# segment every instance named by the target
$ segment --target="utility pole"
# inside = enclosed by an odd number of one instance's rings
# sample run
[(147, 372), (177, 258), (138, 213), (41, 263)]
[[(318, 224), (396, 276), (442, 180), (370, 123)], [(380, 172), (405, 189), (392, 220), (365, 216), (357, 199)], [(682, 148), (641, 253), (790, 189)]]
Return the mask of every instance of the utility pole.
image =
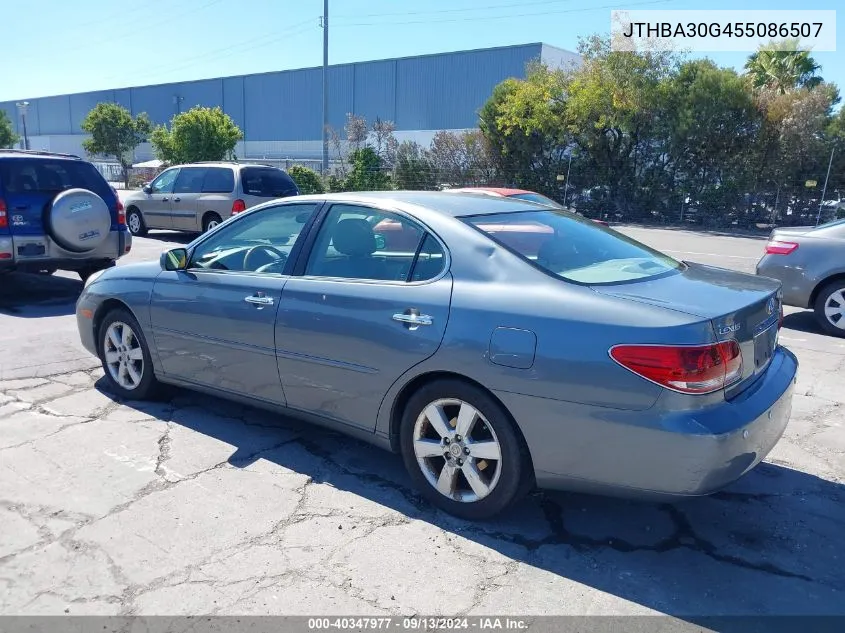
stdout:
[(568, 188), (570, 175), (572, 158), (572, 151), (570, 150), (568, 161), (568, 165), (566, 177), (564, 195), (563, 201), (563, 205), (565, 208), (567, 198)]
[(820, 221), (822, 209), (828, 183), (829, 176), (831, 169), (835, 148), (834, 146), (831, 151), (827, 172), (824, 184), (820, 202), (819, 206), (819, 210), (817, 216), (816, 226), (818, 226)]
[(27, 109), (30, 102), (24, 101), (16, 103), (18, 109), (21, 117), (22, 122), (23, 140), (23, 149), (28, 151), (29, 146), (26, 123), (26, 119)]
[(324, 0), (324, 8), (321, 25), (323, 29), (323, 58), (322, 81), (323, 104), (322, 109), (322, 171), (324, 176), (328, 174), (329, 160), (328, 135), (328, 40), (329, 35), (328, 18), (328, 0)]

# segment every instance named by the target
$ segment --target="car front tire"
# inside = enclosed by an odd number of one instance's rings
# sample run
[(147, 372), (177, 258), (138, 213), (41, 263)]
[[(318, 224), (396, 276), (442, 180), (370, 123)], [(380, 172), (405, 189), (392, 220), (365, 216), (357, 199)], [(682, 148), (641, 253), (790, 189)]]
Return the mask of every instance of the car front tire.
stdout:
[(840, 279), (827, 284), (819, 291), (814, 304), (814, 312), (818, 323), (826, 333), (835, 336), (845, 338), (845, 280)]
[(109, 312), (101, 322), (97, 336), (99, 356), (104, 370), (109, 389), (118, 396), (125, 399), (141, 400), (153, 397), (159, 386), (154, 374), (149, 347), (139, 324), (133, 315), (127, 309), (119, 308)]
[(400, 430), (400, 446), (405, 465), (414, 483), (429, 502), (447, 513), (469, 520), (484, 520), (499, 514), (519, 500), (530, 489), (533, 482), (531, 463), (527, 448), (507, 411), (488, 393), (475, 385), (458, 380), (444, 379), (426, 384), (411, 396), (404, 410)]

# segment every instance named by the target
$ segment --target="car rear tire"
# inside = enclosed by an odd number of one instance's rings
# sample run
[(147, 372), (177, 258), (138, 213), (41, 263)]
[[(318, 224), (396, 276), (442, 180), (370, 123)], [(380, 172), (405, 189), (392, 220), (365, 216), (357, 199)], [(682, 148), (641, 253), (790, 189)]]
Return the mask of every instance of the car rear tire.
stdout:
[(426, 384), (411, 396), (404, 410), (400, 430), (400, 446), (405, 465), (415, 485), (433, 505), (452, 515), (471, 520), (484, 520), (501, 513), (527, 493), (533, 483), (531, 460), (524, 442), (509, 414), (489, 393), (478, 387), (460, 380), (444, 379)]
[(840, 279), (831, 282), (822, 287), (817, 296), (813, 307), (818, 323), (825, 332), (831, 335), (845, 338), (845, 280)]
[(218, 214), (214, 213), (207, 213), (203, 218), (203, 224), (202, 226), (203, 232), (207, 232), (211, 230), (217, 226), (222, 223), (222, 218)]
[(154, 374), (149, 347), (140, 326), (134, 316), (125, 308), (116, 308), (108, 313), (102, 321), (97, 334), (99, 356), (104, 370), (109, 389), (121, 398), (139, 400), (148, 399), (154, 396), (159, 386)]
[(127, 227), (132, 235), (142, 237), (148, 234), (148, 230), (140, 210), (135, 207), (131, 207), (127, 210), (126, 221)]

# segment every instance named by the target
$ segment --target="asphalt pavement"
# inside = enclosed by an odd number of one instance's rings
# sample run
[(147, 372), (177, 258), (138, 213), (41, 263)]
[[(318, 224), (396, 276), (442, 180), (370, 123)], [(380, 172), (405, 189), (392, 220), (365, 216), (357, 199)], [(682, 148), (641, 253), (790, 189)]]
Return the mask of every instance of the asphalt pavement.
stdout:
[[(801, 362), (792, 418), (784, 437), (763, 465), (721, 493), (676, 504), (637, 503), (582, 495), (538, 492), (494, 522), (472, 524), (432, 510), (412, 489), (399, 458), (344, 437), (257, 410), (182, 391), (154, 403), (118, 402), (102, 389), (102, 370), (78, 343), (73, 308), (82, 283), (70, 273), (49, 277), (17, 275), (0, 279), (0, 614), (325, 614), (672, 615), (690, 623), (705, 615), (768, 615), (845, 614), (845, 388), (845, 341), (821, 335), (808, 312), (789, 310), (781, 337)], [(752, 272), (764, 240), (696, 232), (622, 227), (624, 232), (676, 257)], [(156, 231), (150, 238), (135, 239), (132, 253), (120, 263), (150, 259), (189, 237)]]

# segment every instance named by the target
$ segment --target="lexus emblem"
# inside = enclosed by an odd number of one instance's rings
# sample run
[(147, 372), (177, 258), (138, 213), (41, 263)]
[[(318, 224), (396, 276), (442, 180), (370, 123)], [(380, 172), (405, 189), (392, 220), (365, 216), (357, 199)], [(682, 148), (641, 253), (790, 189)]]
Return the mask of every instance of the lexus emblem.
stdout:
[(770, 298), (767, 304), (767, 314), (771, 316), (774, 312), (776, 308), (776, 301), (774, 297)]

